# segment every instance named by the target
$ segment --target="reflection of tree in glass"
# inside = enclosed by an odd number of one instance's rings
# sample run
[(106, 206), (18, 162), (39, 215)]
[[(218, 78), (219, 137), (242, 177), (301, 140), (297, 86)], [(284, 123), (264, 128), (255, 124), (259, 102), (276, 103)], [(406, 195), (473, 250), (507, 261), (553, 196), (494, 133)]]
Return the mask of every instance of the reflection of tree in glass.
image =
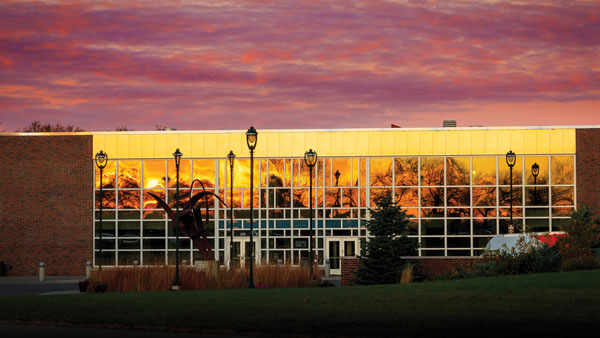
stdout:
[(306, 189), (293, 189), (293, 207), (298, 207), (305, 208), (309, 206), (307, 206), (308, 200), (308, 190)]
[(570, 206), (574, 205), (574, 191), (572, 187), (552, 187), (552, 205), (561, 206)]
[(119, 209), (140, 209), (140, 191), (134, 191), (120, 190), (118, 195), (119, 205)]
[(447, 172), (447, 185), (469, 185), (470, 177), (470, 165), (467, 158), (447, 158), (446, 170)]
[(470, 206), (470, 193), (469, 188), (447, 188), (447, 204), (450, 206)]
[(573, 158), (565, 156), (553, 156), (551, 161), (552, 163), (552, 184), (573, 184), (574, 180), (574, 173)]
[(395, 169), (395, 180), (396, 186), (416, 186), (418, 183), (418, 158), (396, 158), (394, 163)]
[(421, 185), (444, 185), (444, 164), (442, 158), (421, 158)]
[(356, 207), (358, 206), (357, 199), (357, 189), (353, 188), (355, 189), (343, 189), (342, 192), (342, 202), (344, 207)]
[(496, 206), (496, 187), (481, 187), (479, 188), (473, 188), (473, 206)]
[[(269, 178), (269, 196), (269, 207), (290, 207), (290, 189), (282, 188), (284, 184), (282, 178), (272, 173)], [(267, 205), (263, 195), (262, 205)], [(274, 186), (278, 189), (273, 189)]]
[(444, 188), (440, 187), (428, 187), (426, 188), (422, 188), (422, 193), (421, 198), (423, 206), (444, 206)]
[(392, 184), (393, 171), (392, 164), (392, 159), (371, 159), (370, 174), (370, 186), (391, 186)]
[[(114, 209), (116, 206), (116, 191), (108, 191), (104, 190), (103, 193), (103, 208)], [(100, 191), (96, 189), (96, 209), (99, 209), (100, 205)]]

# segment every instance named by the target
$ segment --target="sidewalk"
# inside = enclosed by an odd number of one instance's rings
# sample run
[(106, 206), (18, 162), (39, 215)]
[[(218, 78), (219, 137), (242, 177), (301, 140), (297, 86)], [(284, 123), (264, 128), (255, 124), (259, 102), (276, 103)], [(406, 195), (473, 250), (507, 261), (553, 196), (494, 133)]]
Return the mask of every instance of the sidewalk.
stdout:
[(0, 296), (31, 295), (67, 293), (79, 293), (78, 288), (78, 282), (86, 278), (83, 276), (47, 276), (45, 282), (40, 282), (38, 276), (5, 276), (0, 278)]

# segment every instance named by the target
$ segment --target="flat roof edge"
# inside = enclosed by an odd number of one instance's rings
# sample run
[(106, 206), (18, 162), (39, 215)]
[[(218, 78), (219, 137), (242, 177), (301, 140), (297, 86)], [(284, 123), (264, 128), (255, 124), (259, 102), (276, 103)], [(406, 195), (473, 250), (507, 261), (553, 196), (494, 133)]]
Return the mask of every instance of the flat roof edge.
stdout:
[[(439, 127), (417, 128), (351, 128), (329, 129), (258, 129), (259, 132), (269, 133), (284, 132), (296, 133), (299, 132), (363, 132), (386, 131), (461, 131), (484, 130), (528, 130), (561, 129), (600, 129), (600, 125), (574, 125), (572, 126), (513, 126), (491, 127)], [(0, 132), (0, 136), (53, 136), (76, 135), (112, 135), (175, 134), (187, 134), (191, 133), (214, 134), (220, 134), (245, 133), (247, 130), (170, 130), (168, 131), (96, 131), (74, 132)]]

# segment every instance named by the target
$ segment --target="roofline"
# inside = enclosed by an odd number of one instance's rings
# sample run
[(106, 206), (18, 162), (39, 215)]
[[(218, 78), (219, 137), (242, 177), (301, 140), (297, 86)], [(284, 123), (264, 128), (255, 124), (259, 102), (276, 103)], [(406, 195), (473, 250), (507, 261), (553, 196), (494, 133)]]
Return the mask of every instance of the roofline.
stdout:
[[(600, 125), (574, 125), (570, 126), (513, 126), (491, 127), (449, 127), (405, 128), (355, 128), (333, 129), (259, 129), (260, 132), (272, 133), (277, 132), (288, 132), (292, 133), (299, 132), (365, 132), (388, 131), (462, 131), (485, 130), (533, 130), (556, 129), (600, 129)], [(53, 136), (76, 135), (128, 135), (151, 134), (184, 134), (195, 133), (218, 134), (245, 133), (247, 130), (167, 130), (163, 131), (96, 131), (74, 132), (0, 132), (0, 136)]]

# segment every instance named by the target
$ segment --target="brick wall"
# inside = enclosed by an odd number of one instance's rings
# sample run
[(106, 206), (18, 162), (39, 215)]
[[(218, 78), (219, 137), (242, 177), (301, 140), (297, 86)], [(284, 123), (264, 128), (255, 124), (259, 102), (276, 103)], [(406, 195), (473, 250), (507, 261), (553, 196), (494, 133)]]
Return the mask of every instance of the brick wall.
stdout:
[(576, 176), (577, 206), (588, 206), (595, 212), (596, 216), (600, 216), (600, 129), (576, 129)]
[[(456, 267), (459, 266), (467, 269), (474, 263), (480, 262), (481, 258), (477, 257), (404, 257), (402, 258), (419, 262), (416, 268), (417, 272), (427, 278), (430, 278), (437, 275), (453, 273), (456, 271)], [(361, 263), (357, 257), (346, 257), (341, 259), (341, 286), (348, 286), (355, 285), (353, 281), (355, 277), (355, 273)]]
[(29, 136), (14, 136), (2, 135), (0, 140), (0, 260), (13, 266), (8, 275), (37, 275), (39, 262), (45, 262), (47, 275), (85, 275), (85, 262), (92, 259), (93, 183), (92, 136), (83, 135)]

